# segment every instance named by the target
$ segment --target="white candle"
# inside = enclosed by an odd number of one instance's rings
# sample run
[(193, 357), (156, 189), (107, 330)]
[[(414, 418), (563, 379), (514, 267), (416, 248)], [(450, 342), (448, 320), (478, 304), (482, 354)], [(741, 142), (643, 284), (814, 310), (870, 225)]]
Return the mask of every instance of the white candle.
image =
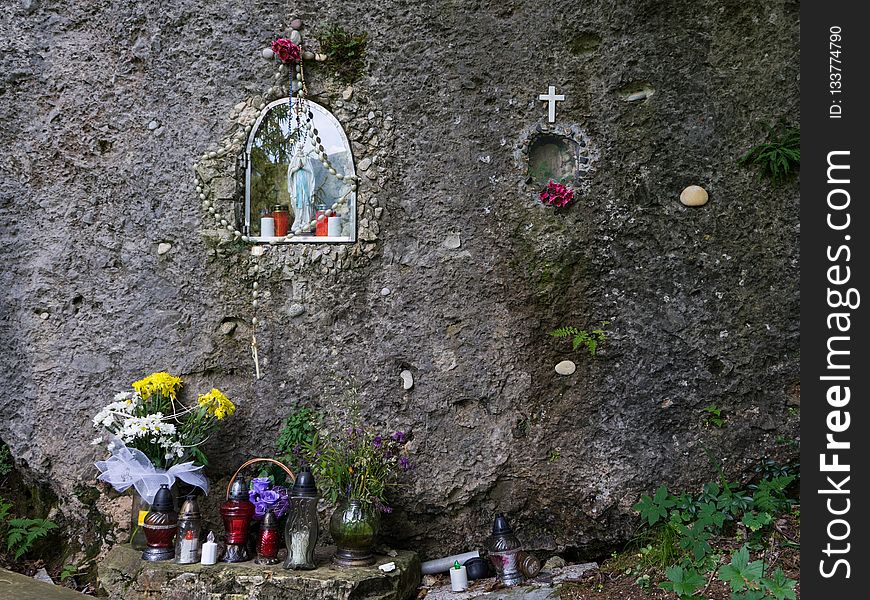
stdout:
[(451, 590), (455, 592), (460, 592), (466, 590), (468, 587), (467, 571), (465, 566), (459, 566), (457, 569), (456, 566), (450, 569), (451, 586)]
[(342, 218), (339, 216), (328, 217), (328, 233), (327, 231), (329, 237), (341, 237), (341, 232)]
[(260, 225), (261, 231), (260, 235), (263, 237), (274, 237), (275, 235), (274, 218), (270, 217), (260, 217)]
[(305, 557), (308, 541), (308, 532), (293, 532), (291, 538), (291, 546), (290, 550), (291, 556), (291, 564), (296, 565), (301, 565), (305, 563)]
[(213, 532), (210, 532), (206, 541), (202, 546), (202, 553), (201, 564), (206, 565), (214, 565), (217, 561), (218, 546), (215, 540)]

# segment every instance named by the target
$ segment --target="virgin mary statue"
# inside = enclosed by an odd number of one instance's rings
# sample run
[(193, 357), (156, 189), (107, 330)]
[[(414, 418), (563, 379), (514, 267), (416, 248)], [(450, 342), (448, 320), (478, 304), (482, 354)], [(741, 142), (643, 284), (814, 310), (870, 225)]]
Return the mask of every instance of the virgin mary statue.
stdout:
[(312, 164), (313, 158), (309, 155), (303, 155), (301, 150), (293, 155), (287, 173), (288, 190), (293, 207), (295, 217), (291, 229), (294, 233), (299, 234), (315, 217), (313, 198), (313, 192), (315, 188), (315, 177)]

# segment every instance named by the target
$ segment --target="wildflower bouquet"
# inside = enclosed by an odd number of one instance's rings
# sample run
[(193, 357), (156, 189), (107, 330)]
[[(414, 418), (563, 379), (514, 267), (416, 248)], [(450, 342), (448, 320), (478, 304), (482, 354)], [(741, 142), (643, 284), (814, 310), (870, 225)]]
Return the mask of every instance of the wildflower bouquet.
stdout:
[(352, 426), (338, 434), (330, 435), (322, 439), (318, 436), (305, 447), (308, 460), (326, 498), (335, 503), (340, 499), (355, 499), (387, 514), (393, 510), (385, 503), (388, 489), (397, 486), (400, 475), (412, 468), (404, 451), (409, 438), (405, 432), (398, 431), (387, 437), (370, 430)]
[[(123, 392), (116, 394), (113, 401), (101, 409), (93, 418), (94, 426), (111, 434), (108, 450), (113, 451), (117, 439), (129, 448), (141, 451), (154, 467), (163, 470), (175, 464), (191, 460), (207, 466), (207, 458), (199, 447), (223, 419), (235, 412), (235, 406), (223, 393), (216, 389), (199, 396), (196, 406), (186, 406), (179, 401), (177, 396), (183, 384), (181, 379), (164, 372), (158, 372), (133, 383), (133, 392)], [(105, 442), (101, 435), (92, 442), (96, 445)]]

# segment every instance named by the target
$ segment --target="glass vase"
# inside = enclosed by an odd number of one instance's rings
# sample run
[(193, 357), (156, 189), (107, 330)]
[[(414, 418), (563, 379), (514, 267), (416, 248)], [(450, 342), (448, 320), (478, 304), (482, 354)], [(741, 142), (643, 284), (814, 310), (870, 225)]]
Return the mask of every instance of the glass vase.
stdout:
[(336, 545), (336, 551), (333, 557), (333, 562), (339, 566), (347, 567), (370, 566), (376, 561), (373, 552), (375, 540), (380, 524), (380, 512), (356, 499), (345, 499), (339, 503), (330, 520), (329, 530)]
[(142, 551), (148, 547), (142, 526), (144, 522), (144, 518), (150, 509), (150, 505), (141, 497), (134, 487), (132, 491), (131, 524), (131, 533), (129, 543), (134, 550)]

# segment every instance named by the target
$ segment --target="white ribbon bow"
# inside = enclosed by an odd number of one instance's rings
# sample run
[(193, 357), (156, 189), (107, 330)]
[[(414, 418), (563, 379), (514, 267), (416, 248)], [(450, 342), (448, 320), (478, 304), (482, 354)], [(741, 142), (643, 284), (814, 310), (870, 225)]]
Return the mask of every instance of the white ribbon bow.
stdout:
[(145, 503), (151, 504), (162, 483), (171, 487), (177, 478), (193, 486), (201, 488), (206, 495), (208, 491), (208, 479), (200, 472), (203, 466), (197, 466), (191, 461), (172, 466), (168, 470), (157, 469), (143, 452), (129, 448), (118, 437), (113, 437), (109, 446), (112, 455), (105, 461), (97, 461), (95, 465), (101, 474), (96, 478), (110, 484), (117, 492), (124, 492), (133, 485)]

